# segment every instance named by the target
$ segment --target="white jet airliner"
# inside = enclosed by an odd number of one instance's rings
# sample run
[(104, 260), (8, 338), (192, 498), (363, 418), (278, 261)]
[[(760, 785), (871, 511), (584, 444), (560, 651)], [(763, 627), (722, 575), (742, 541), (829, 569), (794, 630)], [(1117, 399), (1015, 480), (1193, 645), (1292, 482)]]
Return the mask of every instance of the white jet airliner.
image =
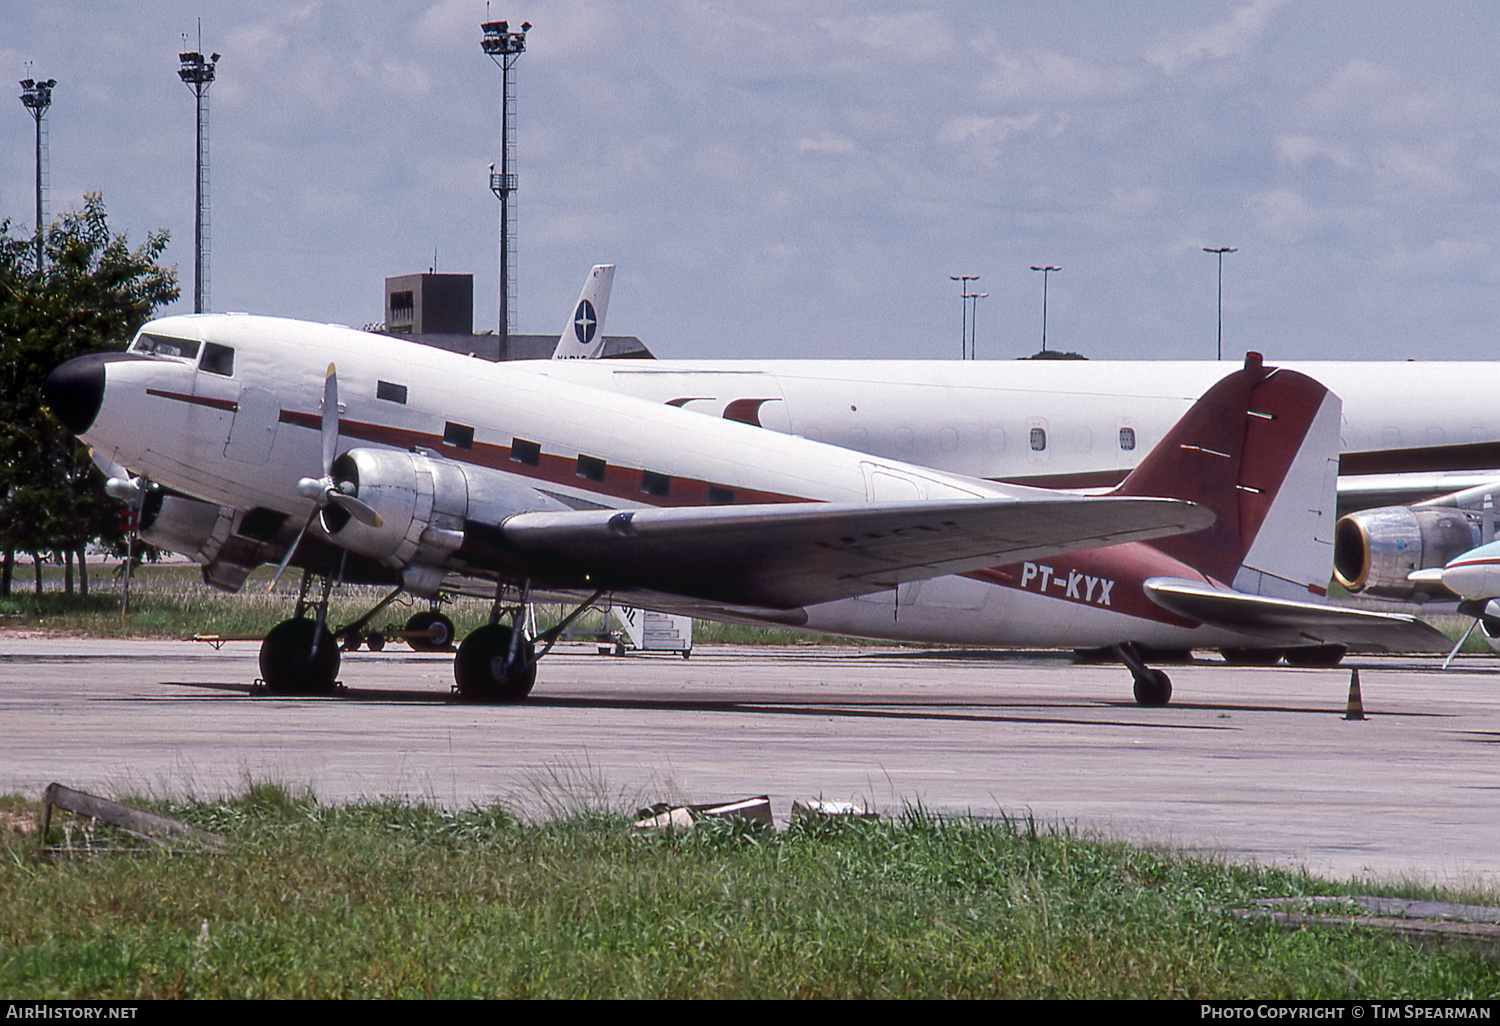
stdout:
[[(1167, 702), (1171, 682), (1143, 661), (1143, 647), (1289, 648), (1321, 660), (1347, 646), (1446, 649), (1443, 637), (1411, 618), (1340, 609), (1320, 602), (1329, 571), (1340, 401), (1308, 376), (1261, 366), (1257, 357), (1207, 391), (1132, 474), (1107, 495), (1086, 497), (987, 481), (798, 437), (339, 326), (242, 315), (186, 315), (148, 322), (126, 352), (81, 357), (54, 370), (45, 390), (54, 412), (95, 450), (117, 496), (147, 489), (143, 537), (200, 561), (208, 582), (235, 591), (257, 565), (282, 561), (305, 570), (295, 615), (272, 630), (261, 647), (261, 674), (275, 692), (326, 692), (337, 678), (337, 634), (357, 633), (402, 590), (426, 599), (478, 585), (494, 598), (490, 623), (465, 637), (454, 664), (458, 691), (466, 697), (514, 701), (530, 693), (539, 659), (576, 614), (604, 595), (647, 608), (881, 637), (1111, 648), (1131, 669), (1141, 703)], [(329, 630), (326, 598), (337, 581), (387, 583), (392, 593), (358, 622)], [(575, 613), (533, 638), (513, 628), (533, 591), (577, 595)]]

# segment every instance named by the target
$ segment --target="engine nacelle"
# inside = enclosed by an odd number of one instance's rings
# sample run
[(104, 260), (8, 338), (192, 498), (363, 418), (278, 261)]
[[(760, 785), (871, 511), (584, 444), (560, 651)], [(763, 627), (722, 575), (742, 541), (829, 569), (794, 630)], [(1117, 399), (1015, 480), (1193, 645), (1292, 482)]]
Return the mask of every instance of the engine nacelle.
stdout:
[(139, 537), (149, 544), (187, 557), (203, 564), (211, 563), (218, 555), (233, 527), (234, 510), (214, 504), (152, 489), (147, 492), (142, 506)]
[(296, 526), (288, 523), (286, 515), (258, 508), (240, 512), (208, 502), (172, 494), (154, 488), (147, 490), (142, 506), (139, 537), (148, 544), (186, 556), (201, 565), (204, 581), (217, 589), (237, 593), (251, 572), (262, 563), (278, 561), (295, 538)]
[(1350, 592), (1374, 597), (1417, 602), (1433, 599), (1451, 599), (1444, 588), (1434, 593), (1429, 586), (1414, 584), (1406, 576), (1416, 569), (1444, 566), (1448, 561), (1480, 544), (1479, 513), (1448, 507), (1400, 507), (1372, 509), (1347, 515), (1336, 524), (1334, 560), (1335, 580)]
[(452, 562), (465, 539), (467, 521), (493, 526), (518, 512), (567, 510), (567, 506), (508, 475), (420, 453), (364, 448), (348, 450), (335, 461), (332, 476), (340, 488), (375, 509), (382, 521), (378, 528), (364, 524), (333, 504), (323, 509), (321, 524), (340, 546), (401, 571), (402, 583), (415, 594), (426, 597), (435, 594), (447, 570), (461, 568)]

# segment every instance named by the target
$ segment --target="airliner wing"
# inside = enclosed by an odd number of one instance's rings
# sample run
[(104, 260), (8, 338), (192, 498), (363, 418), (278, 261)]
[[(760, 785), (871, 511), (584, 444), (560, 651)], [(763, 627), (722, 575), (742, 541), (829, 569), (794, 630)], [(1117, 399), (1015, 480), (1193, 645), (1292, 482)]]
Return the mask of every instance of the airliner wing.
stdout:
[(1385, 613), (1340, 606), (1295, 601), (1219, 589), (1200, 583), (1182, 579), (1158, 577), (1143, 582), (1146, 595), (1155, 603), (1169, 611), (1207, 625), (1239, 631), (1266, 633), (1284, 632), (1283, 645), (1342, 644), (1368, 650), (1415, 652), (1447, 652), (1453, 642), (1433, 627), (1412, 616)]
[(1059, 553), (1200, 530), (1213, 523), (1213, 513), (1191, 503), (1157, 498), (1005, 498), (868, 504), (803, 503), (709, 507), (521, 513), (500, 525), (505, 540), (524, 553), (527, 564), (561, 573), (586, 571), (591, 586), (608, 589), (642, 589), (737, 605), (784, 609), (888, 589), (899, 583)]

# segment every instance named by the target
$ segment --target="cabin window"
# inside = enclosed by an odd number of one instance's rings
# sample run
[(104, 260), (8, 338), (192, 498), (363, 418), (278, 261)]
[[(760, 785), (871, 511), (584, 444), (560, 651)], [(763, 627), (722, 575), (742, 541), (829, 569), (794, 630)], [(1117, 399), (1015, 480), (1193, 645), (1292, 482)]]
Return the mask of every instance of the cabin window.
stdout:
[(234, 349), (225, 346), (209, 342), (204, 345), (204, 351), (200, 366), (200, 370), (222, 376), (232, 376), (234, 368)]
[(666, 475), (650, 471), (644, 471), (642, 476), (641, 491), (646, 494), (661, 497), (667, 496), (670, 491), (670, 478)]
[(511, 446), (510, 459), (515, 462), (531, 466), (538, 466), (540, 462), (541, 451), (539, 443), (519, 438), (514, 438)]
[(1134, 451), (1136, 444), (1135, 430), (1131, 427), (1123, 427), (1119, 429), (1119, 448), (1123, 451)]
[(444, 443), (462, 449), (471, 449), (473, 445), (474, 431), (473, 427), (450, 422), (446, 422), (443, 439)]
[(407, 386), (383, 381), (377, 381), (377, 398), (383, 400), (401, 404), (407, 404), (408, 391)]
[(735, 492), (730, 489), (709, 485), (707, 491), (707, 505), (729, 505), (735, 503)]
[(1038, 452), (1045, 451), (1047, 446), (1047, 439), (1045, 429), (1037, 427), (1030, 428), (1030, 450)]
[(165, 356), (195, 359), (198, 355), (200, 342), (196, 340), (184, 339), (146, 333), (142, 332), (137, 338), (132, 347), (132, 351)]
[(604, 481), (607, 464), (604, 460), (584, 455), (578, 457), (576, 474), (578, 477), (593, 481), (600, 482)]

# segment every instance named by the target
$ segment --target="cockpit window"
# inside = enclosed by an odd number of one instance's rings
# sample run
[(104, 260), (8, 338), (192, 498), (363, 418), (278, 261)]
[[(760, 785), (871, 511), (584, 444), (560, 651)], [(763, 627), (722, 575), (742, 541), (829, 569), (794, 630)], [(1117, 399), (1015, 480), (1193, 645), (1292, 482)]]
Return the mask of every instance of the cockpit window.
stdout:
[(210, 342), (205, 344), (203, 356), (200, 366), (202, 371), (224, 376), (232, 376), (234, 368), (234, 350), (229, 347)]
[(191, 360), (197, 358), (200, 344), (197, 340), (177, 338), (141, 332), (130, 349), (135, 352), (148, 353), (157, 355), (183, 358)]

